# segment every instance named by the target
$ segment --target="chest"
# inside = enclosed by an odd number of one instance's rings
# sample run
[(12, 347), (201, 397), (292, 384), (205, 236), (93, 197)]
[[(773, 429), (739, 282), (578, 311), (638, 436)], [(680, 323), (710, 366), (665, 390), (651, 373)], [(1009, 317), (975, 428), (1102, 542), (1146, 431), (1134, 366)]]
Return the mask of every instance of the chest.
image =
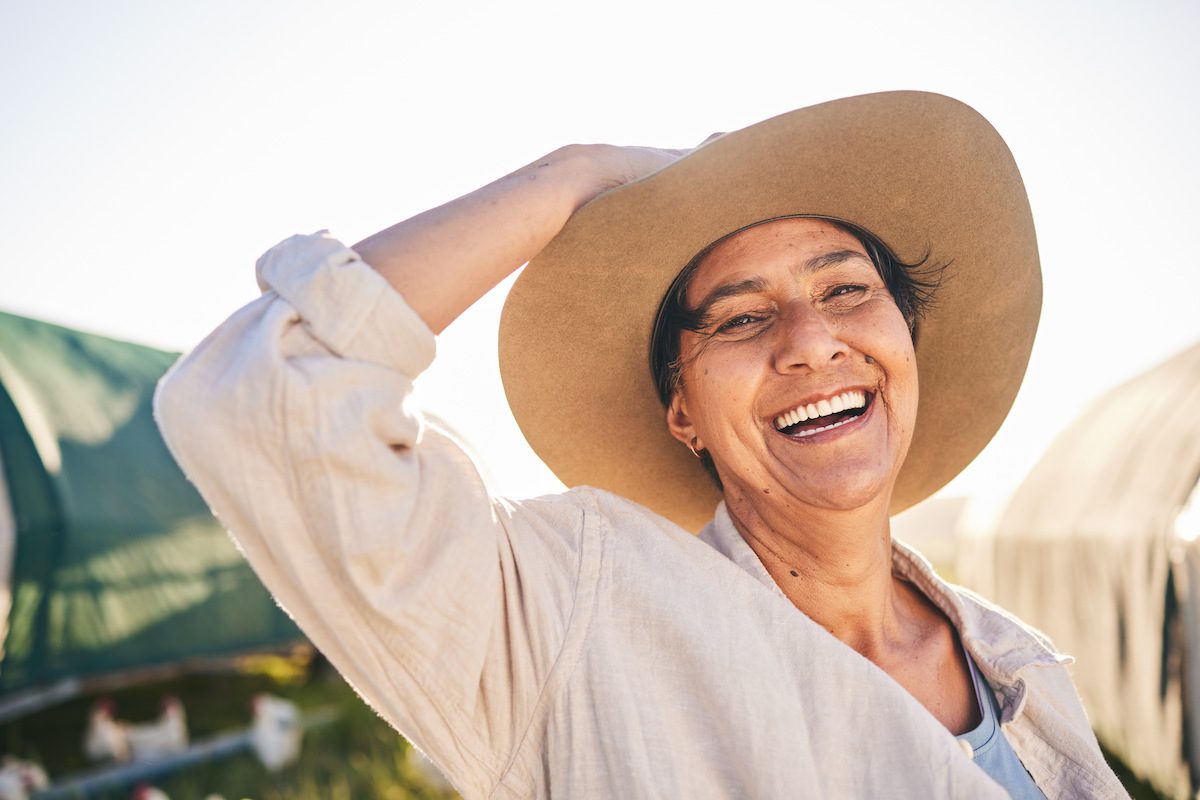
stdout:
[(570, 788), (569, 796), (618, 796), (634, 787), (656, 786), (654, 796), (722, 797), (853, 796), (993, 797), (997, 788), (964, 756), (951, 734), (893, 679), (800, 614), (786, 600), (725, 559), (701, 559), (673, 572), (669, 581), (653, 566), (658, 558), (675, 555), (647, 545), (628, 553), (608, 551), (588, 629), (563, 691), (540, 731), (544, 747), (536, 758), (541, 781)]

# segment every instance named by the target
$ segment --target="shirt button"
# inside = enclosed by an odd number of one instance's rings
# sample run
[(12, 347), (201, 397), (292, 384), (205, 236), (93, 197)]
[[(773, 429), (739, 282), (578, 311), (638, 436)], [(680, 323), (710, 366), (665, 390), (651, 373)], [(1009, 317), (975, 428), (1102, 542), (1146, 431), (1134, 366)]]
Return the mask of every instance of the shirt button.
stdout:
[(973, 758), (974, 752), (972, 747), (970, 743), (965, 739), (957, 739), (958, 743), (968, 758)]

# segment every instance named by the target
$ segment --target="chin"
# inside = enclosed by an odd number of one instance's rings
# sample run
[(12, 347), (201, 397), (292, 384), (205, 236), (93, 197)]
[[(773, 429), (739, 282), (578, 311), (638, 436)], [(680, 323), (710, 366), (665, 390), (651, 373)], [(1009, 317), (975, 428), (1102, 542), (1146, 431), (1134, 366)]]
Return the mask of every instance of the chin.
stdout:
[(882, 490), (865, 490), (861, 491), (847, 490), (820, 494), (806, 501), (809, 505), (830, 510), (841, 511), (851, 511), (881, 503), (886, 507), (890, 505), (891, 487), (887, 486)]
[(882, 474), (874, 470), (845, 471), (819, 483), (805, 480), (789, 492), (793, 497), (809, 506), (831, 510), (850, 511), (882, 503), (885, 508), (890, 505), (890, 500), (895, 480), (895, 473)]

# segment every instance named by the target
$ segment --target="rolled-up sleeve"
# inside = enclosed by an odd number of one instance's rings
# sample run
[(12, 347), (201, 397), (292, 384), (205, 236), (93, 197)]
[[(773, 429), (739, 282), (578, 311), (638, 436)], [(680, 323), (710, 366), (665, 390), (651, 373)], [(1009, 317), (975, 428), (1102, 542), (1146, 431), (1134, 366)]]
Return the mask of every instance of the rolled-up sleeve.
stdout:
[(280, 604), (375, 709), (429, 754), (465, 794), (486, 794), (512, 754), (565, 637), (578, 587), (581, 527), (561, 504), (517, 506), (491, 499), (469, 457), (406, 405), (414, 379), (434, 358), (434, 336), (398, 293), (351, 250), (324, 234), (292, 237), (271, 250), (257, 263), (262, 296), (238, 311), (163, 376), (155, 398), (156, 416), (169, 448)]

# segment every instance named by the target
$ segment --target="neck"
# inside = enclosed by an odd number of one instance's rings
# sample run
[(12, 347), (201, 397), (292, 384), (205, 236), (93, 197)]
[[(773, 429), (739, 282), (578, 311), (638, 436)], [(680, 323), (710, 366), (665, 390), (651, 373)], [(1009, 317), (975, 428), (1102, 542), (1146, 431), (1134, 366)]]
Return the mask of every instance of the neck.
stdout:
[(886, 501), (855, 510), (789, 509), (784, 513), (727, 497), (727, 507), (736, 528), (786, 596), (802, 612), (864, 656), (878, 662), (908, 638), (913, 591), (892, 576), (890, 527)]

